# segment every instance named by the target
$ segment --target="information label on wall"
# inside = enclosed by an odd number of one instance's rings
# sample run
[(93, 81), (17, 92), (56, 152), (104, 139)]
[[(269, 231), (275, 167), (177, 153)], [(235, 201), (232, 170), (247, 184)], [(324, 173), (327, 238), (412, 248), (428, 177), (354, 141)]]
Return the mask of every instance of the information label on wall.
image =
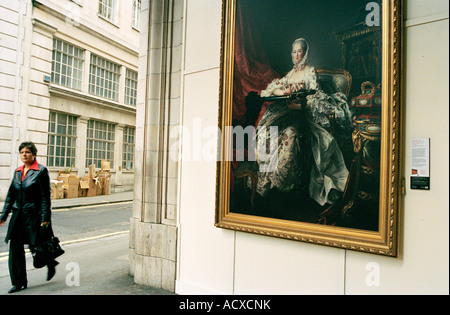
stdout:
[(411, 172), (410, 176), (411, 180), (411, 189), (415, 189), (430, 190), (430, 138), (412, 138), (411, 141)]

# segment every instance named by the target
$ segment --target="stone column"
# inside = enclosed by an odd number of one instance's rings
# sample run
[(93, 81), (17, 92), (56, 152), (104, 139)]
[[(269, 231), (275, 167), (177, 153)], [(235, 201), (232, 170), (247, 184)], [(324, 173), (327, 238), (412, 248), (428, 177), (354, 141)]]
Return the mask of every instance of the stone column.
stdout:
[(126, 75), (126, 68), (125, 66), (121, 66), (120, 68), (119, 87), (119, 92), (118, 99), (117, 101), (121, 103), (125, 103), (125, 93)]
[(83, 71), (82, 74), (83, 75), (82, 80), (82, 92), (87, 93), (89, 93), (90, 75), (90, 67), (91, 53), (89, 50), (85, 50), (84, 53)]
[(86, 152), (87, 130), (87, 126), (89, 117), (85, 117), (81, 116), (83, 117), (78, 117), (77, 122), (77, 129), (76, 152), (75, 164), (74, 168), (78, 171), (77, 175), (82, 178), (85, 174), (87, 169), (86, 166)]
[(123, 149), (123, 135), (124, 125), (122, 124), (117, 124), (119, 125), (116, 125), (115, 133), (115, 137), (114, 160), (114, 167), (115, 171), (114, 186), (115, 192), (121, 191), (120, 190), (120, 186), (122, 186), (122, 171)]
[(170, 129), (180, 123), (180, 108), (183, 8), (183, 0), (148, 0), (142, 2), (139, 76), (136, 133), (135, 199), (130, 231), (130, 271), (133, 275), (136, 283), (175, 291), (177, 227), (177, 202), (178, 162), (171, 159), (169, 138), (172, 144)]

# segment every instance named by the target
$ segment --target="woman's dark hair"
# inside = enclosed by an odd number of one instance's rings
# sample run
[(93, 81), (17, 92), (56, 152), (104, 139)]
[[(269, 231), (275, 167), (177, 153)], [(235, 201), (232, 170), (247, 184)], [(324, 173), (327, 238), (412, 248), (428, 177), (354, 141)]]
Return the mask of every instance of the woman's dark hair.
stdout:
[(29, 148), (33, 156), (36, 156), (37, 154), (37, 149), (34, 143), (32, 142), (22, 142), (19, 147), (19, 153), (24, 148)]

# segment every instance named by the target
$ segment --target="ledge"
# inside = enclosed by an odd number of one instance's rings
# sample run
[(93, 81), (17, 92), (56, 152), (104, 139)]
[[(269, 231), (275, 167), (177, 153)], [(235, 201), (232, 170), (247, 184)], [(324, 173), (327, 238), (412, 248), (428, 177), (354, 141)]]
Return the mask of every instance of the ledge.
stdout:
[(96, 15), (101, 19), (118, 28), (120, 28), (119, 24), (115, 21), (110, 20), (107, 18), (103, 16), (99, 13)]
[(49, 93), (58, 96), (65, 98), (68, 98), (85, 102), (99, 106), (110, 110), (123, 112), (129, 114), (136, 115), (136, 107), (127, 105), (117, 102), (110, 100), (104, 99), (90, 94), (56, 85), (50, 84), (49, 87)]

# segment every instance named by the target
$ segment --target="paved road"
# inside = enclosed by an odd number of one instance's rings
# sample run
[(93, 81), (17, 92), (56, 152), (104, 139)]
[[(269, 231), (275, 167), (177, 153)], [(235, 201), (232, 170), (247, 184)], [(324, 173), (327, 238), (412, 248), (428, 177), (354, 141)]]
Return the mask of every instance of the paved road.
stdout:
[[(129, 231), (129, 225), (132, 208), (132, 202), (123, 202), (119, 203), (90, 206), (85, 206), (73, 208), (59, 209), (52, 211), (52, 217), (53, 227), (55, 234), (63, 244), (69, 242), (84, 239), (88, 239), (104, 235), (108, 235), (120, 232)], [(0, 258), (5, 255), (9, 249), (8, 245), (4, 241), (7, 229), (8, 220), (5, 226), (0, 227)]]
[[(33, 269), (31, 255), (27, 254), (28, 289), (14, 294), (15, 295), (126, 295), (169, 295), (173, 293), (153, 288), (134, 284), (133, 278), (129, 276), (128, 251), (128, 233), (81, 242), (64, 246), (66, 253), (58, 259), (60, 264), (56, 267), (57, 272), (54, 278), (48, 282), (46, 280), (47, 268)], [(8, 271), (7, 260), (0, 258), (0, 295), (5, 295), (11, 286)]]
[[(119, 203), (91, 206), (85, 206), (77, 208), (58, 209), (53, 211), (52, 218), (55, 233), (59, 238), (66, 253), (57, 260), (61, 263), (57, 266), (56, 276), (50, 282), (46, 281), (47, 268), (33, 269), (31, 254), (27, 253), (27, 263), (28, 289), (15, 294), (33, 295), (38, 294), (72, 295), (95, 294), (99, 295), (106, 294), (161, 295), (173, 294), (172, 293), (154, 288), (134, 284), (133, 278), (129, 276), (129, 263), (128, 259), (129, 247), (129, 222), (131, 214), (132, 202)], [(8, 268), (8, 245), (4, 243), (7, 225), (0, 227), (0, 295), (5, 294), (11, 286)], [(77, 270), (79, 270), (79, 283), (77, 283)]]

